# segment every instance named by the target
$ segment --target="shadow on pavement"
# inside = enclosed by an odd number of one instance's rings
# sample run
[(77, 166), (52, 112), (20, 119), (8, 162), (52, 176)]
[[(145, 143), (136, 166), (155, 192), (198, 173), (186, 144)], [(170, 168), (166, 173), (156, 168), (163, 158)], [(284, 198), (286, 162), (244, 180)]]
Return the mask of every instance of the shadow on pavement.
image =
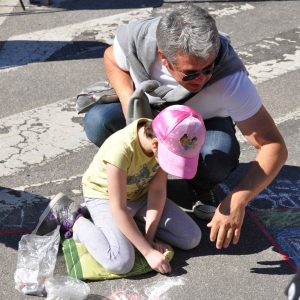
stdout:
[[(226, 249), (217, 250), (215, 244), (210, 241), (209, 237), (210, 231), (207, 227), (207, 222), (197, 219), (194, 220), (199, 224), (203, 234), (201, 243), (197, 248), (187, 252), (176, 250), (177, 254), (174, 259), (174, 264), (178, 265), (180, 270), (185, 264), (188, 259), (192, 257), (196, 257), (214, 255), (246, 255), (258, 253), (271, 247), (274, 252), (278, 252), (265, 237), (259, 229), (252, 221), (250, 217), (246, 214), (239, 243), (236, 245), (232, 245)], [(262, 209), (267, 209), (275, 207), (280, 203), (280, 206), (300, 205), (300, 196), (299, 192), (300, 184), (300, 167), (285, 165), (278, 175), (270, 185), (257, 197), (251, 201), (250, 206), (253, 205)], [(172, 179), (168, 181), (168, 197), (182, 207), (187, 209), (191, 209), (194, 200), (191, 192), (185, 180), (177, 179)], [(262, 268), (252, 268), (249, 272), (263, 274), (275, 275), (293, 274), (289, 264), (284, 260), (268, 261), (257, 262)], [(249, 166), (249, 164), (241, 164), (237, 169), (223, 185), (229, 189), (236, 185)]]
[[(240, 240), (237, 245), (231, 245), (226, 249), (216, 249), (215, 244), (209, 240), (209, 230), (206, 226), (207, 222), (196, 220), (202, 231), (202, 239), (199, 246), (194, 249), (187, 251), (183, 251), (178, 249), (174, 250), (176, 254), (172, 262), (172, 267), (173, 269), (172, 276), (179, 276), (187, 273), (185, 269), (190, 258), (198, 257), (198, 258), (215, 255), (220, 256), (220, 263), (222, 260), (221, 256), (242, 256), (255, 254), (265, 250), (271, 247), (273, 251), (277, 252), (264, 237), (260, 231), (253, 223), (247, 215), (246, 215), (243, 226)], [(271, 261), (258, 261), (257, 264), (263, 266), (249, 269), (249, 273), (253, 273), (271, 275), (279, 275), (294, 274), (288, 263), (284, 260)]]
[[(251, 273), (254, 273), (266, 275), (275, 275), (273, 274), (280, 275), (292, 274), (295, 273), (291, 271), (289, 267), (290, 272), (289, 273), (287, 269), (287, 265), (286, 261), (282, 260), (278, 260), (280, 261), (258, 261), (257, 264), (263, 266), (260, 268), (253, 268), (251, 269)], [(276, 253), (276, 249), (273, 248), (273, 249)]]
[(39, 217), (47, 206), (49, 199), (42, 196), (27, 192), (19, 191), (4, 187), (0, 187), (0, 243), (4, 244), (8, 247), (15, 249), (18, 249), (18, 243), (22, 235), (29, 233), (32, 231)]
[(0, 69), (20, 66), (38, 62), (74, 60), (78, 60), (102, 58), (105, 50), (110, 45), (94, 40), (92, 36), (87, 36), (87, 41), (72, 41), (68, 42), (64, 41), (40, 41), (18, 40), (8, 41), (0, 43), (0, 49), (5, 53), (1, 56), (0, 63)]
[(88, 300), (110, 300), (110, 299), (104, 296), (102, 296), (94, 294), (89, 294), (87, 298), (85, 299)]
[[(154, 7), (158, 7), (163, 4), (163, 0), (130, 0), (126, 1), (122, 0), (104, 1), (94, 0), (84, 0), (86, 1), (78, 0), (66, 0), (62, 1), (48, 0), (49, 1), (43, 0), (31, 0), (31, 4), (40, 6), (42, 5), (48, 6), (52, 8), (58, 8), (68, 10), (84, 10), (82, 9), (88, 10), (111, 9), (122, 9), (137, 8)], [(47, 5), (47, 1), (49, 4)]]
[[(263, 209), (275, 208), (279, 206), (282, 208), (287, 207), (300, 206), (300, 196), (299, 192), (300, 186), (300, 167), (285, 165), (271, 184), (254, 199), (248, 205)], [(186, 181), (182, 179), (168, 179), (168, 197), (180, 206), (187, 209), (191, 209), (194, 201), (192, 193)], [(239, 166), (222, 185), (222, 188), (225, 188), (230, 191), (239, 181), (248, 169), (249, 165), (248, 163), (241, 163)]]
[[(126, 0), (128, 1), (120, 0), (109, 1), (89, 0), (84, 1), (80, 0), (65, 0), (61, 1), (53, 0), (31, 0), (31, 5), (44, 6), (48, 6), (53, 8), (57, 8), (69, 10), (80, 10), (85, 9), (89, 10), (106, 9), (121, 9), (136, 8), (155, 7), (159, 7), (163, 5), (163, 3), (176, 5), (183, 4), (188, 1), (180, 0), (133, 0)], [(201, 4), (207, 2), (217, 3), (222, 2), (242, 2), (239, 0), (194, 0), (189, 2)], [(248, 2), (257, 2), (257, 0), (248, 0)], [(271, 1), (269, 0), (260, 0), (263, 1)], [(285, 1), (283, 0), (274, 0), (277, 1)]]
[[(18, 191), (8, 188), (0, 187), (0, 242), (13, 249), (17, 249), (19, 240), (23, 234), (31, 232), (39, 217), (47, 205), (49, 199), (39, 195), (33, 194), (28, 192)], [(176, 276), (186, 273), (184, 268), (187, 264), (188, 258), (217, 255), (248, 255), (258, 253), (268, 248), (272, 247), (255, 224), (251, 221), (250, 217), (246, 214), (239, 243), (228, 248), (217, 250), (214, 243), (210, 242), (209, 237), (210, 232), (206, 222), (198, 219), (194, 219), (199, 225), (202, 231), (202, 240), (198, 248), (188, 251), (183, 251), (176, 249), (176, 254), (173, 261), (174, 269), (173, 275)], [(264, 191), (254, 201), (258, 201), (261, 196), (261, 202), (270, 207), (285, 196), (284, 204), (288, 206), (288, 201), (300, 201), (299, 189), (300, 181), (300, 176), (299, 167), (289, 166), (285, 166), (278, 175), (271, 185)], [(177, 180), (169, 180), (169, 185), (168, 196), (180, 205), (187, 207), (192, 204), (192, 198), (185, 181), (176, 179)], [(284, 260), (280, 261), (262, 261), (257, 263), (263, 267), (260, 268), (252, 268), (251, 272), (262, 274), (292, 274), (288, 264)], [(240, 168), (235, 172), (235, 179), (230, 178), (226, 183), (230, 187), (237, 182), (236, 177), (241, 178), (241, 173), (246, 170), (248, 164), (242, 164)], [(150, 273), (137, 278), (150, 277), (154, 275)], [(272, 251), (277, 251), (273, 247)]]

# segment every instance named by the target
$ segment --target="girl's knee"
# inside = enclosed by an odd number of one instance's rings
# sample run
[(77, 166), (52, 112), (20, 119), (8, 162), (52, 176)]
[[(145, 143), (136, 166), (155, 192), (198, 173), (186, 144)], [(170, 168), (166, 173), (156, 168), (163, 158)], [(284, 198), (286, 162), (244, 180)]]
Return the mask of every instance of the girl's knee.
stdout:
[(131, 271), (134, 265), (135, 259), (135, 251), (132, 245), (131, 244), (125, 245), (127, 244), (123, 244), (121, 248), (114, 253), (112, 252), (109, 253), (108, 256), (103, 265), (104, 268), (110, 272), (116, 274), (125, 274)]
[(196, 225), (192, 228), (190, 228), (188, 232), (186, 232), (184, 236), (180, 237), (178, 237), (178, 240), (179, 244), (175, 246), (183, 250), (189, 250), (194, 248), (198, 246), (200, 243), (202, 237), (202, 233), (201, 230), (198, 225), (194, 224)]
[(134, 265), (135, 260), (134, 256), (133, 258), (123, 259), (125, 258), (120, 259), (116, 259), (106, 262), (108, 263), (103, 264), (103, 267), (108, 271), (114, 274), (119, 274), (117, 275), (125, 274), (131, 271)]
[(191, 236), (191, 237), (187, 242), (186, 240), (185, 246), (186, 246), (185, 250), (193, 249), (193, 248), (197, 247), (200, 243), (202, 237), (202, 233), (199, 227), (197, 226), (194, 230), (194, 231)]

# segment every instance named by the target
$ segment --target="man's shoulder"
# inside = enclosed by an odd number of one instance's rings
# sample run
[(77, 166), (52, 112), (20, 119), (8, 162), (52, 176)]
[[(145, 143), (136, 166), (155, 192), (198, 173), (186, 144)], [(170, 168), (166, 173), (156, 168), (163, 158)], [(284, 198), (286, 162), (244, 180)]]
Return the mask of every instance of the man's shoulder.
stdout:
[(128, 35), (130, 32), (130, 34), (134, 34), (141, 31), (146, 31), (153, 26), (157, 26), (161, 17), (151, 17), (147, 18), (139, 20), (133, 20), (126, 24), (124, 24), (120, 25), (117, 29), (117, 34), (116, 32), (117, 37), (121, 35), (122, 34)]
[[(144, 41), (151, 41), (156, 38), (156, 29), (158, 24), (161, 17), (148, 17), (150, 18), (140, 20), (136, 20), (132, 21), (127, 24), (119, 26), (116, 33), (116, 38), (118, 41), (120, 46), (124, 53), (128, 53), (130, 50), (129, 48), (133, 46), (138, 49), (147, 48), (149, 47), (149, 43)], [(156, 42), (155, 45), (156, 47)]]
[(158, 23), (161, 18), (161, 16), (150, 16), (150, 17), (142, 19), (136, 20), (131, 20), (130, 22), (125, 25), (120, 25), (122, 26), (126, 26), (134, 28), (145, 27), (143, 26), (147, 27), (151, 25), (152, 24), (158, 24)]

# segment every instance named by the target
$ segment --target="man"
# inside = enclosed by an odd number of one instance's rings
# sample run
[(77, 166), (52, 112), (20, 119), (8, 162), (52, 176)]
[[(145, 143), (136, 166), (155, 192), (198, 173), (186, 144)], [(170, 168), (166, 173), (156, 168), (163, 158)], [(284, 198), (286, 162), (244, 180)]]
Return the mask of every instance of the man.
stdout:
[[(194, 5), (188, 5), (174, 10), (163, 16), (135, 22), (119, 27), (113, 45), (105, 51), (104, 60), (107, 76), (120, 99), (120, 103), (104, 104), (93, 106), (84, 118), (85, 131), (90, 140), (99, 146), (113, 132), (125, 126), (128, 102), (133, 92), (143, 81), (151, 79), (158, 81), (161, 86), (147, 96), (151, 104), (156, 110), (173, 103), (183, 103), (192, 107), (202, 115), (207, 130), (206, 141), (201, 153), (197, 175), (188, 182), (200, 201), (217, 207), (211, 220), (207, 226), (211, 228), (210, 241), (216, 241), (216, 248), (227, 248), (231, 242), (235, 245), (239, 239), (247, 203), (263, 190), (275, 177), (287, 159), (287, 150), (283, 139), (266, 109), (262, 104), (259, 95), (248, 77), (244, 66), (231, 46), (227, 36), (218, 32), (214, 19), (204, 10)], [(240, 150), (235, 134), (234, 122), (250, 144), (257, 148), (257, 156), (250, 164), (249, 169), (239, 183), (220, 203), (213, 197), (209, 198), (204, 195), (213, 195), (214, 187), (225, 179), (238, 165)]]

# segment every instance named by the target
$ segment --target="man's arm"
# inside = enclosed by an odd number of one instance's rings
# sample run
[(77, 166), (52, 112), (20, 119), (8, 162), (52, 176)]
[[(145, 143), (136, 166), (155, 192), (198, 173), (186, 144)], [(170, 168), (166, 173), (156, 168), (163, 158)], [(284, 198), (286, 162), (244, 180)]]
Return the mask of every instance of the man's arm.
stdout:
[(121, 103), (123, 112), (125, 117), (127, 114), (127, 107), (128, 103), (127, 102), (134, 90), (133, 86), (133, 82), (129, 72), (122, 70), (118, 65), (114, 56), (113, 51), (113, 45), (105, 49), (104, 56), (104, 63), (107, 77), (118, 96)]
[(248, 120), (237, 122), (237, 126), (250, 143), (258, 150), (255, 160), (251, 162), (248, 170), (240, 182), (219, 205), (212, 220), (207, 226), (211, 228), (210, 241), (216, 241), (216, 247), (219, 249), (223, 247), (227, 248), (232, 240), (233, 244), (238, 243), (247, 203), (260, 193), (262, 190), (268, 186), (278, 173), (287, 159), (288, 153), (285, 143), (274, 122), (263, 105), (258, 112)]

